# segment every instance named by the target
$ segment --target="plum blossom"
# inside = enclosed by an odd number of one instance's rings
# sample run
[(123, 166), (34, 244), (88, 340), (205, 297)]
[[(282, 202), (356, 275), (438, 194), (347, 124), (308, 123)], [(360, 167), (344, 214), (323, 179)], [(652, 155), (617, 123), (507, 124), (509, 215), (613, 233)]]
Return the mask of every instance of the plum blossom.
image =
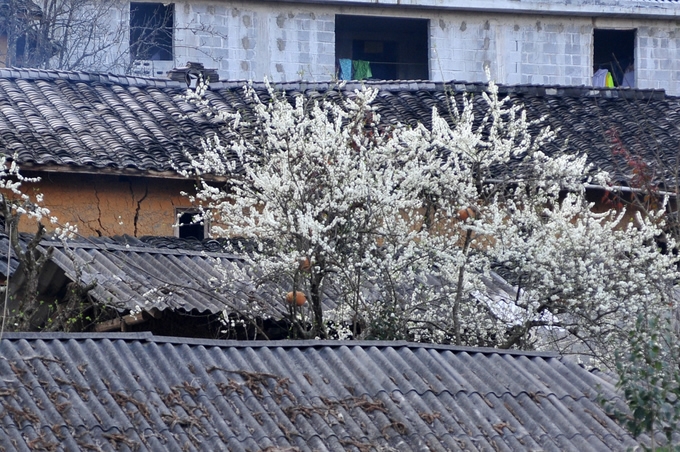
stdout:
[[(199, 175), (200, 185), (192, 200), (211, 221), (213, 235), (235, 238), (233, 252), (243, 254), (245, 265), (225, 268), (223, 290), (249, 279), (256, 286), (273, 283), (270, 312), (287, 312), (293, 337), (328, 337), (331, 324), (341, 337), (421, 340), (483, 346), (560, 349), (605, 357), (639, 311), (673, 307), (672, 288), (677, 278), (676, 257), (659, 252), (654, 241), (664, 227), (662, 212), (643, 217), (624, 211), (595, 212), (586, 198), (586, 186), (609, 183), (608, 175), (589, 166), (586, 154), (546, 153), (543, 146), (558, 133), (528, 119), (522, 107), (498, 96), (497, 86), (491, 81), (486, 92), (476, 98), (449, 93), (447, 109), (433, 108), (431, 127), (385, 123), (372, 104), (379, 91), (366, 87), (351, 92), (340, 85), (315, 98), (278, 92), (268, 84), (266, 102), (251, 83), (244, 87), (254, 119), (247, 121), (242, 114), (213, 109), (204, 98), (208, 88), (204, 83), (188, 99), (224, 126), (224, 135), (203, 140), (203, 154), (193, 159), (187, 175)], [(285, 293), (303, 291), (308, 301), (302, 307), (286, 306)], [(220, 187), (207, 176), (225, 176), (228, 182)], [(239, 247), (244, 243), (256, 243), (247, 254)], [(484, 104), (484, 115), (479, 117), (477, 104)], [(258, 305), (258, 316), (267, 309)]]

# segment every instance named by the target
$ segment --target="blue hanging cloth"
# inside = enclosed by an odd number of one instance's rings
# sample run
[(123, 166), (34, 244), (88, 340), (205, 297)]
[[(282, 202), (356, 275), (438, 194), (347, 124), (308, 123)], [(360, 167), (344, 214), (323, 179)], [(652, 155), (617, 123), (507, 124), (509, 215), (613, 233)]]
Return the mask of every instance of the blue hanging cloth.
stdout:
[(341, 80), (351, 80), (352, 78), (352, 60), (350, 59), (339, 59), (340, 70), (340, 74), (339, 76)]

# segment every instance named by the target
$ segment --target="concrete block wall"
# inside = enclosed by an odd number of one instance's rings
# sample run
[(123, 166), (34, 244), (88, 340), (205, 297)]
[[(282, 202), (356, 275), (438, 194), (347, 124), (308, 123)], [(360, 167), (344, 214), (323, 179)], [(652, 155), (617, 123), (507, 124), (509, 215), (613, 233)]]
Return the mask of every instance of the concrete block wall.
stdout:
[(335, 72), (334, 53), (334, 13), (292, 7), (276, 7), (269, 5), (227, 2), (213, 3), (193, 1), (175, 5), (175, 60), (178, 66), (182, 66), (188, 61), (202, 62), (206, 67), (217, 68), (222, 78), (237, 80), (247, 79), (260, 80), (266, 76), (275, 81), (297, 80), (302, 78), (312, 80), (329, 80)]
[(637, 28), (637, 50), (636, 54), (637, 78), (638, 86), (665, 90), (670, 93), (680, 95), (680, 28), (674, 23), (675, 27), (664, 27), (657, 23), (647, 23)]
[(475, 12), (431, 9), (379, 8), (374, 7), (325, 5), (321, 3), (296, 4), (288, 2), (218, 1), (193, 0), (175, 4), (175, 66), (182, 66), (188, 61), (198, 61), (219, 70), (221, 78), (236, 80), (243, 79), (285, 81), (304, 79), (314, 81), (331, 80), (335, 75), (335, 14), (348, 14), (419, 18), (429, 20), (429, 43), (430, 79), (438, 80), (486, 81), (485, 68), (489, 70), (493, 79), (505, 84), (535, 84), (590, 85), (593, 69), (593, 32), (595, 28), (636, 29), (636, 78), (638, 87), (664, 89), (670, 94), (680, 95), (680, 34), (677, 21), (669, 19), (594, 18), (586, 16), (547, 15)]

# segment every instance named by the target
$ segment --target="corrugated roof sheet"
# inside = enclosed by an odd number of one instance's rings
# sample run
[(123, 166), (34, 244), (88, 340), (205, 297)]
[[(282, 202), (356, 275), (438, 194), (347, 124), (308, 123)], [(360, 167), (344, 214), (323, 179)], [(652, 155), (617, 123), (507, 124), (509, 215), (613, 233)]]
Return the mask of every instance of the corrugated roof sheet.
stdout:
[[(200, 138), (219, 130), (214, 122), (196, 114), (196, 109), (181, 98), (186, 86), (174, 81), (78, 72), (0, 69), (0, 149), (25, 164), (70, 166), (83, 169), (123, 171), (127, 169), (146, 171), (168, 171), (173, 169), (171, 162), (181, 168), (188, 164), (184, 152), (200, 153)], [(623, 161), (612, 157), (612, 133), (618, 134), (626, 147), (636, 155), (661, 158), (674, 168), (680, 146), (680, 97), (665, 96), (663, 91), (623, 89), (596, 89), (587, 87), (537, 86), (504, 86), (499, 91), (510, 96), (512, 102), (525, 105), (530, 120), (546, 116), (546, 123), (560, 130), (558, 137), (547, 149), (556, 150), (566, 146), (576, 152), (588, 152), (592, 162), (613, 174), (627, 169)], [(454, 93), (459, 100), (465, 93), (479, 93), (484, 90), (484, 84), (459, 82), (397, 81), (364, 82), (382, 90), (374, 104), (385, 122), (413, 124), (419, 121), (429, 124), (432, 106), (447, 112), (447, 93)], [(232, 111), (240, 111), (246, 120), (252, 116), (252, 110), (242, 91), (243, 81), (213, 83), (207, 96), (213, 105)], [(300, 93), (313, 97), (338, 100), (342, 97), (329, 83), (290, 82), (277, 84), (277, 89), (284, 90), (291, 96)], [(349, 82), (343, 89), (343, 95), (349, 95), (362, 84)], [(258, 83), (254, 86), (263, 98), (268, 98), (264, 84)], [(485, 107), (480, 96), (476, 96), (475, 104), (481, 114)]]
[[(146, 311), (155, 309), (217, 314), (224, 311), (237, 312), (255, 302), (260, 302), (263, 317), (282, 318), (289, 312), (283, 295), (293, 288), (276, 286), (271, 283), (256, 283), (257, 277), (251, 271), (252, 279), (235, 282), (232, 291), (226, 291), (221, 282), (228, 273), (228, 265), (244, 265), (238, 256), (225, 252), (224, 241), (213, 239), (199, 240), (170, 237), (147, 236), (138, 238), (126, 235), (112, 238), (102, 237), (79, 238), (63, 242), (51, 239), (41, 240), (39, 249), (43, 252), (52, 247), (51, 261), (72, 281), (78, 280), (84, 287), (96, 280), (96, 285), (87, 294), (103, 305), (115, 308), (122, 312), (139, 308)], [(53, 293), (59, 292), (60, 286), (66, 283), (61, 274), (46, 267), (40, 276), (40, 286)], [(324, 287), (322, 304), (325, 309), (334, 309), (337, 295), (332, 286)], [(8, 244), (6, 236), (0, 234), (0, 274), (6, 265)], [(10, 269), (12, 274), (18, 269), (18, 263), (12, 251)], [(29, 234), (22, 234), (22, 240), (27, 241), (33, 237)]]
[[(140, 308), (149, 312), (153, 307), (161, 311), (166, 309), (214, 313), (226, 311), (237, 312), (259, 300), (263, 317), (282, 318), (288, 314), (288, 307), (282, 296), (293, 288), (274, 286), (272, 282), (257, 284), (256, 274), (251, 280), (237, 282), (236, 291), (227, 292), (220, 283), (226, 276), (222, 269), (232, 265), (242, 265), (242, 260), (238, 256), (224, 252), (224, 241), (212, 239), (203, 240), (148, 236), (139, 238), (124, 236), (111, 238), (99, 237), (73, 239), (65, 243), (55, 240), (42, 240), (41, 249), (53, 248), (51, 259), (71, 281), (78, 280), (83, 287), (96, 280), (96, 286), (87, 294), (100, 303), (124, 311)], [(515, 289), (493, 272), (493, 277), (485, 281), (488, 297), (513, 298)], [(41, 275), (41, 287), (48, 287), (55, 293), (59, 288), (53, 286), (52, 277), (57, 285), (66, 283), (59, 273), (47, 269)], [(326, 310), (335, 308), (339, 292), (334, 286), (326, 285), (323, 290), (322, 305)], [(6, 259), (7, 240), (0, 234), (0, 263)], [(18, 263), (13, 257), (14, 271)], [(81, 274), (76, 273), (76, 264)], [(31, 236), (27, 235), (23, 238), (29, 240)]]
[(154, 337), (148, 334), (14, 334), (6, 334), (0, 343), (0, 445), (7, 450), (223, 450), (236, 451), (453, 450), (519, 450), (590, 451), (624, 450), (637, 444), (630, 435), (605, 414), (596, 400), (598, 392), (611, 401), (617, 397), (611, 384), (575, 364), (548, 354), (511, 352), (396, 342), (323, 342), (319, 341), (235, 342)]
[[(143, 241), (130, 236), (114, 238), (93, 238), (68, 241), (65, 249), (63, 242), (46, 240), (40, 243), (43, 249), (53, 247), (52, 261), (60, 267), (71, 280), (77, 280), (75, 265), (80, 267), (80, 281), (84, 286), (95, 280), (97, 285), (88, 293), (94, 300), (122, 311), (138, 307), (147, 311), (153, 308), (216, 313), (241, 309), (255, 299), (270, 299), (275, 296), (268, 286), (256, 286), (252, 281), (244, 281), (238, 285), (238, 292), (221, 292), (219, 283), (225, 276), (218, 268), (229, 264), (240, 265), (239, 257), (222, 251), (217, 240), (208, 240), (204, 242), (167, 237), (148, 237)], [(265, 303), (274, 310), (269, 315), (281, 318), (288, 310), (282, 298), (279, 303)], [(47, 271), (47, 276), (59, 276)], [(332, 302), (326, 297), (326, 305)]]

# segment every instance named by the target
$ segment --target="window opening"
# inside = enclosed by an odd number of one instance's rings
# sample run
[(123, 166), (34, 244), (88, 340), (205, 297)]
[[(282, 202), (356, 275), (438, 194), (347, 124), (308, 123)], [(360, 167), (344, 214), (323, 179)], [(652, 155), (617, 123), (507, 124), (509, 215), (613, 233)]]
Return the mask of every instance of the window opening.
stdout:
[(160, 3), (142, 3), (130, 2), (130, 49), (132, 60), (146, 60), (169, 61), (173, 60), (173, 46), (174, 4), (165, 5)]
[(180, 238), (195, 238), (202, 241), (206, 236), (206, 225), (204, 221), (196, 221), (195, 217), (199, 212), (193, 209), (177, 209), (176, 215), (177, 221), (177, 236)]
[[(635, 51), (635, 30), (624, 30), (594, 29), (594, 36), (593, 73), (597, 76), (598, 72), (606, 77), (605, 70), (611, 75), (613, 86), (630, 87), (635, 87), (635, 63), (634, 59)], [(593, 86), (608, 86), (597, 83), (596, 77), (594, 76)]]
[(369, 78), (389, 80), (404, 79), (429, 79), (428, 19), (409, 19), (366, 16), (336, 15), (335, 24), (336, 45), (335, 50), (338, 74), (341, 79), (364, 79)]

